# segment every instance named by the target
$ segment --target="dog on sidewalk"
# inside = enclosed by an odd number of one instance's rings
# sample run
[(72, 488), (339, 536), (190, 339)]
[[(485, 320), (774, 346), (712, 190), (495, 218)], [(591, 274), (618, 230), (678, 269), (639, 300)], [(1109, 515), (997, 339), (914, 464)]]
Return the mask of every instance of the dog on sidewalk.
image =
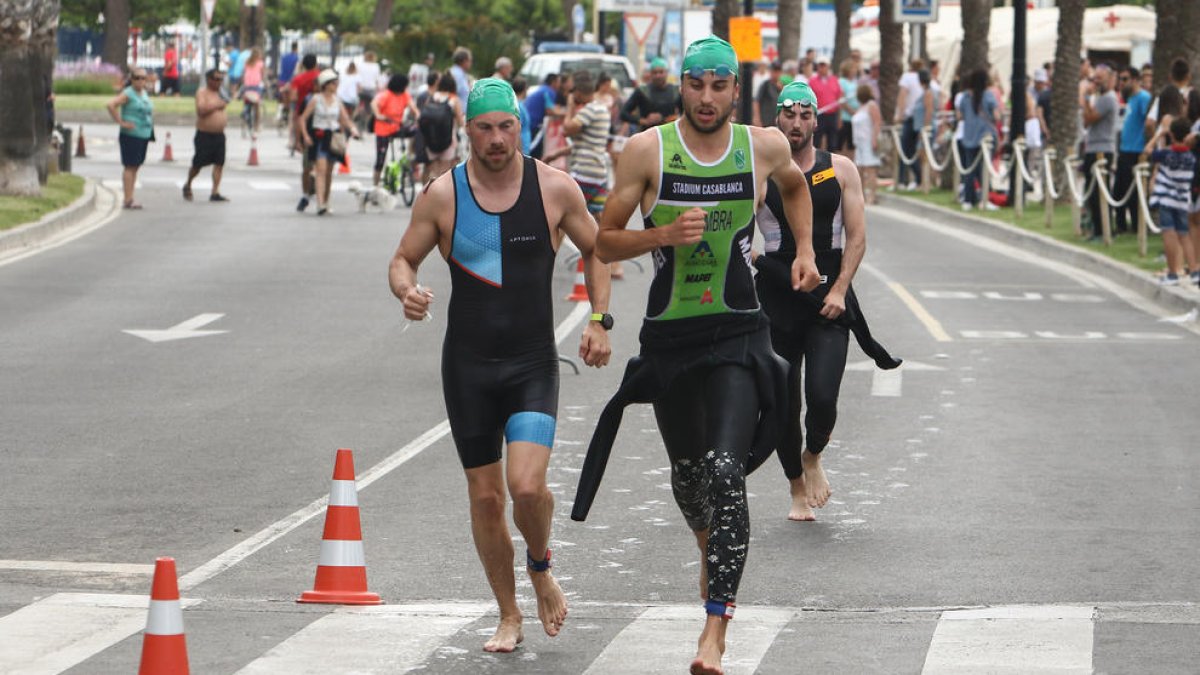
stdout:
[(377, 186), (366, 188), (358, 181), (351, 181), (348, 186), (348, 191), (357, 197), (359, 213), (373, 212), (380, 213), (389, 212), (396, 207), (396, 197), (381, 187)]

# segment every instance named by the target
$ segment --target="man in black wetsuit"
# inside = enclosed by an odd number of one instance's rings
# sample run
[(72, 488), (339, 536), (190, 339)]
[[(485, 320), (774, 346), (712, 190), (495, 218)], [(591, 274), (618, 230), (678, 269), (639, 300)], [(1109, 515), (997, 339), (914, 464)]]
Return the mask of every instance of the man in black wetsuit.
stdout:
[(678, 87), (668, 83), (667, 66), (666, 61), (660, 57), (652, 60), (650, 67), (650, 84), (637, 87), (622, 107), (620, 114), (621, 120), (634, 126), (631, 133), (671, 122), (678, 118), (681, 108), (680, 91)]
[[(490, 77), (475, 83), (467, 102), (466, 115), (471, 154), (467, 160), (431, 183), (417, 200), (409, 226), (392, 261), (388, 276), (392, 291), (403, 303), (406, 317), (416, 321), (425, 317), (433, 295), (417, 284), (416, 271), (423, 259), (436, 247), (449, 264), (452, 288), (442, 362), (443, 388), (451, 430), (467, 479), (473, 539), (500, 611), (499, 627), (483, 649), (492, 652), (512, 652), (522, 640), (522, 615), (516, 600), (512, 542), (506, 519), (506, 486), (513, 499), (513, 518), (527, 545), (527, 568), (537, 597), (538, 615), (548, 636), (556, 636), (567, 614), (566, 598), (550, 571), (549, 540), (554, 501), (545, 480), (554, 437), (558, 396), (558, 364), (551, 296), (552, 265), (564, 232), (583, 255), (587, 288), (595, 314), (584, 329), (579, 354), (588, 366), (602, 367), (609, 360), (608, 267), (596, 263), (593, 253), (597, 228), (578, 186), (569, 175), (521, 154), (518, 102), (509, 83)], [(507, 440), (507, 467), (500, 466), (503, 439)]]
[[(812, 243), (822, 283), (811, 293), (794, 292), (784, 272), (797, 253), (783, 198), (774, 184), (769, 186), (765, 202), (755, 218), (764, 239), (765, 254), (756, 258), (758, 295), (771, 323), (771, 337), (775, 351), (790, 363), (788, 386), (789, 418), (784, 437), (777, 450), (791, 487), (792, 504), (787, 518), (797, 521), (815, 520), (812, 508), (824, 507), (831, 494), (829, 483), (821, 466), (821, 453), (829, 442), (837, 416), (837, 401), (847, 357), (848, 337), (855, 321), (865, 327), (850, 285), (866, 251), (865, 208), (860, 176), (853, 162), (844, 156), (816, 149), (812, 142), (817, 123), (818, 101), (810, 86), (795, 80), (779, 92), (777, 125), (790, 142), (792, 161), (805, 173), (812, 202)], [(870, 344), (863, 347), (884, 369), (898, 365), (877, 346)], [(803, 426), (807, 432), (807, 448), (800, 418), (802, 400), (808, 404)], [(800, 384), (803, 365), (803, 397)]]
[[(729, 123), (739, 90), (737, 57), (729, 43), (712, 36), (689, 44), (683, 63), (683, 119), (642, 132), (629, 139), (602, 217), (596, 255), (607, 262), (653, 253), (655, 265), (639, 356), (630, 362), (620, 389), (601, 415), (585, 463), (572, 517), (581, 521), (591, 503), (625, 403), (651, 400), (671, 464), (673, 495), (702, 552), (701, 583), (707, 617), (691, 667), (692, 675), (718, 675), (749, 541), (745, 475), (770, 454), (751, 456), (751, 447), (774, 442), (759, 433), (778, 418), (769, 413), (786, 398), (786, 365), (771, 350), (766, 319), (760, 311), (749, 266), (755, 212), (770, 178), (780, 185), (798, 244), (790, 272), (793, 287), (811, 289), (817, 285), (817, 272), (809, 242), (811, 210), (802, 173), (791, 161), (787, 143), (778, 130)], [(638, 207), (645, 216), (644, 229), (626, 230), (626, 223)]]

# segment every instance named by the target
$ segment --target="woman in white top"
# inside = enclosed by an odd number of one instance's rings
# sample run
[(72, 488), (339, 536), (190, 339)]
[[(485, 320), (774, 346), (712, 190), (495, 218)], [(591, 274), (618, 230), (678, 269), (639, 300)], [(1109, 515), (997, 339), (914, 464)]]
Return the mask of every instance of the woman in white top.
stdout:
[(356, 66), (352, 61), (348, 66), (346, 72), (340, 76), (339, 83), (337, 89), (337, 95), (339, 99), (347, 109), (352, 119), (359, 104), (359, 95), (361, 88), (360, 77)]
[[(344, 155), (333, 151), (330, 145), (334, 137), (345, 129), (355, 138), (359, 138), (359, 132), (337, 96), (338, 74), (333, 69), (326, 69), (317, 77), (317, 87), (298, 122), (311, 160), (315, 161), (315, 176), (318, 205), (317, 215), (325, 215), (330, 212), (328, 205), (332, 179), (333, 162), (344, 162)], [(310, 133), (309, 126), (310, 119), (312, 128)]]
[(856, 163), (862, 175), (866, 201), (869, 205), (877, 203), (878, 170), (880, 163), (878, 143), (882, 120), (880, 109), (874, 98), (874, 92), (868, 84), (858, 85), (856, 95), (859, 105), (851, 120)]

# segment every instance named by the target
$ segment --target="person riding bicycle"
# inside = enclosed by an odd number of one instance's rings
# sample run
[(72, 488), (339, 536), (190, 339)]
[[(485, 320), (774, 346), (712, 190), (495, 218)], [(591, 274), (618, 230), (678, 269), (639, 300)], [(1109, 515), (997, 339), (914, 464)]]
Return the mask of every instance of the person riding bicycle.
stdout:
[(243, 69), (242, 80), (242, 86), (240, 93), (243, 104), (243, 111), (242, 116), (245, 123), (245, 127), (253, 133), (257, 133), (261, 125), (261, 105), (264, 89), (264, 62), (262, 50), (256, 47), (252, 51)]
[[(378, 186), (386, 159), (386, 154), (393, 138), (399, 136), (405, 138), (411, 137), (415, 132), (415, 125), (420, 113), (408, 91), (409, 79), (405, 74), (396, 74), (391, 76), (384, 91), (378, 94), (371, 102), (371, 110), (375, 120), (373, 131), (376, 137), (376, 155), (373, 176), (373, 183)], [(410, 121), (405, 122), (406, 113), (411, 114)]]

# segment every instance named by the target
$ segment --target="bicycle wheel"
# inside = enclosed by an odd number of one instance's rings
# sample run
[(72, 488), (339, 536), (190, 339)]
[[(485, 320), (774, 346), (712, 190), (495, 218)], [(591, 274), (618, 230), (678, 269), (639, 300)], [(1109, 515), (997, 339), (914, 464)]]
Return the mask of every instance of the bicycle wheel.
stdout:
[(415, 199), (416, 191), (416, 186), (411, 166), (406, 164), (401, 170), (400, 175), (400, 192), (405, 205), (411, 207)]

